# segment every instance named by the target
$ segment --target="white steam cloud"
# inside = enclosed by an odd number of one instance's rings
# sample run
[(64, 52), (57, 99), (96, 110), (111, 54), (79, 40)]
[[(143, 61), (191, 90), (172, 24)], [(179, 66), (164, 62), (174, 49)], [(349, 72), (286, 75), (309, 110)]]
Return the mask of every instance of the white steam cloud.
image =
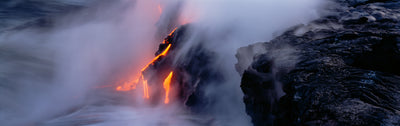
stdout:
[[(319, 17), (318, 10), (324, 4), (319, 0), (245, 0), (189, 0), (185, 1), (173, 0), (119, 0), (117, 1), (101, 1), (88, 8), (69, 15), (63, 16), (56, 20), (54, 28), (33, 28), (4, 32), (0, 34), (0, 86), (0, 121), (2, 125), (8, 126), (43, 125), (97, 125), (102, 126), (125, 125), (153, 126), (176, 125), (195, 126), (200, 125), (233, 126), (242, 126), (251, 125), (250, 118), (246, 115), (244, 104), (242, 100), (243, 95), (240, 89), (240, 76), (235, 70), (234, 64), (238, 61), (234, 58), (237, 48), (261, 41), (267, 41), (293, 25), (304, 23)], [(167, 105), (149, 106), (136, 98), (142, 96), (122, 97), (110, 90), (96, 89), (95, 87), (109, 84), (119, 76), (132, 71), (139, 71), (148, 61), (152, 59), (160, 41), (159, 35), (166, 31), (159, 32), (160, 27), (171, 28), (162, 24), (166, 17), (160, 19), (158, 7), (161, 3), (163, 10), (176, 10), (175, 5), (179, 4), (180, 17), (179, 22), (191, 22), (189, 40), (180, 52), (182, 58), (191, 45), (202, 44), (208, 49), (216, 52), (218, 59), (214, 63), (216, 68), (221, 69), (227, 79), (223, 84), (209, 84), (206, 95), (215, 98), (216, 102), (211, 108), (209, 115), (196, 115), (189, 112), (183, 106), (174, 104)], [(135, 103), (123, 104), (113, 104), (120, 101), (128, 101), (131, 97)], [(207, 41), (200, 43), (195, 40), (200, 37)]]
[[(244, 1), (240, 0), (192, 0), (188, 0), (183, 13), (183, 18), (192, 19), (194, 25), (190, 31), (193, 31), (188, 43), (195, 46), (199, 42), (207, 47), (207, 49), (217, 52), (219, 58), (215, 63), (215, 68), (223, 71), (226, 81), (222, 84), (209, 84), (217, 86), (208, 86), (207, 90), (209, 97), (216, 98), (216, 102), (213, 107), (213, 115), (218, 120), (216, 125), (237, 126), (251, 125), (249, 117), (245, 114), (245, 107), (242, 100), (243, 96), (240, 87), (240, 82), (241, 78), (233, 65), (237, 62), (235, 56), (237, 49), (243, 46), (261, 41), (264, 42), (273, 39), (274, 35), (278, 35), (286, 29), (297, 24), (305, 24), (314, 19), (320, 16), (317, 12), (324, 3), (318, 0), (282, 0), (278, 1), (268, 0), (248, 0)], [(189, 49), (190, 45), (186, 45), (187, 49), (182, 49), (180, 54), (184, 55)], [(206, 41), (198, 41), (199, 37)]]

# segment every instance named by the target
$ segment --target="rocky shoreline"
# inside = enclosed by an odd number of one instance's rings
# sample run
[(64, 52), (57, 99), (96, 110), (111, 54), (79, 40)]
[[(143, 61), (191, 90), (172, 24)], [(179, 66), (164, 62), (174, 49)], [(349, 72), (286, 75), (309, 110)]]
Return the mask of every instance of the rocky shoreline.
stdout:
[[(308, 24), (295, 26), (271, 41), (240, 48), (237, 55), (238, 61), (236, 68), (242, 76), (241, 87), (245, 95), (244, 99), (247, 113), (252, 117), (252, 121), (255, 126), (274, 125), (400, 125), (400, 71), (400, 25), (400, 2), (387, 0), (374, 1), (370, 0), (336, 0), (337, 6), (331, 8), (332, 13)], [(246, 56), (252, 55), (253, 59)]]

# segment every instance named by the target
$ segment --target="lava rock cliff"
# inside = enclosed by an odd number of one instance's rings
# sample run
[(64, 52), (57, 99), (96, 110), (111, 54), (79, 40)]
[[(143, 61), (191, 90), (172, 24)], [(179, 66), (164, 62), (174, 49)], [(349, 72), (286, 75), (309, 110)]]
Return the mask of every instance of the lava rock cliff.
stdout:
[(306, 25), (295, 26), (269, 42), (259, 43), (240, 48), (237, 55), (238, 61), (236, 68), (242, 76), (241, 87), (245, 95), (246, 112), (252, 117), (252, 121), (255, 126), (276, 125), (392, 125), (400, 125), (400, 5), (400, 1), (380, 0), (336, 0), (337, 6), (330, 8), (331, 13)]

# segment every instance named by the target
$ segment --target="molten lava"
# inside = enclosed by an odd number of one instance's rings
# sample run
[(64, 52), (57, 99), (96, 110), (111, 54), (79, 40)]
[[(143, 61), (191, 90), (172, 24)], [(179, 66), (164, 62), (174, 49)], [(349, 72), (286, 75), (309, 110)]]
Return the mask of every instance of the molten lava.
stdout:
[[(168, 36), (172, 36), (172, 35), (177, 29), (177, 27), (173, 29), (171, 33), (170, 32)], [(164, 39), (162, 43), (162, 44), (166, 44), (166, 40)]]
[(150, 98), (149, 94), (149, 90), (147, 82), (147, 80), (145, 80), (143, 74), (142, 77), (143, 82), (144, 96), (143, 94), (144, 98), (149, 99)]
[(140, 76), (136, 76), (135, 79), (132, 80), (134, 81), (126, 82), (121, 86), (119, 86), (115, 89), (118, 91), (129, 91), (135, 89), (137, 84), (141, 81), (142, 81), (144, 90), (144, 96), (145, 98), (149, 98), (149, 96), (147, 80), (144, 78), (143, 73), (146, 69), (161, 57), (166, 55), (168, 52), (171, 46), (171, 44), (168, 44), (167, 48), (161, 53), (158, 55), (149, 63), (147, 65), (141, 69)]
[[(130, 91), (136, 89), (136, 88), (138, 84), (142, 84), (143, 92), (143, 97), (146, 99), (150, 99), (150, 90), (149, 82), (159, 82), (157, 81), (148, 81), (145, 76), (144, 73), (150, 66), (155, 64), (155, 62), (160, 60), (160, 58), (165, 57), (171, 48), (172, 45), (170, 41), (173, 37), (174, 34), (177, 29), (177, 27), (176, 27), (169, 33), (167, 38), (162, 41), (163, 46), (164, 48), (166, 44), (167, 45), (165, 49), (141, 69), (140, 70), (137, 74), (131, 75), (129, 77), (117, 82), (117, 87), (114, 89), (117, 91)], [(171, 71), (168, 76), (164, 79), (163, 83), (163, 87), (165, 91), (165, 96), (164, 103), (167, 104), (170, 102), (171, 81), (173, 75), (173, 71)], [(176, 23), (182, 25), (186, 24), (190, 22), (189, 18), (184, 18), (182, 19), (178, 19)], [(163, 7), (160, 3), (157, 7), (158, 11), (159, 11), (160, 15), (164, 12)]]
[[(141, 69), (140, 73), (135, 76), (127, 82), (125, 82), (121, 85), (117, 87), (116, 88), (117, 91), (129, 91), (135, 89), (136, 89), (137, 84), (140, 82), (142, 82), (143, 86), (143, 97), (147, 99), (151, 98), (150, 97), (149, 89), (148, 80), (146, 80), (143, 74), (143, 73), (150, 65), (154, 65), (154, 62), (160, 59), (161, 57), (166, 56), (172, 45), (170, 44), (172, 43), (168, 43), (168, 45), (164, 50), (163, 52), (159, 54), (151, 61), (144, 67)], [(164, 82), (164, 87), (166, 91), (166, 98), (165, 103), (167, 104), (169, 101), (168, 94), (169, 96), (171, 77), (172, 79), (172, 72), (171, 72)], [(174, 32), (175, 32), (177, 28), (176, 28), (168, 35), (171, 36), (172, 36)], [(164, 39), (163, 44), (167, 44), (166, 39), (165, 41)], [(167, 82), (169, 83), (166, 83)]]
[(154, 62), (158, 60), (161, 56), (165, 56), (168, 52), (171, 46), (171, 44), (168, 44), (167, 48), (161, 53), (158, 55), (149, 63), (143, 68), (142, 68), (141, 72), (145, 71), (149, 66), (150, 65), (154, 64)]
[(170, 90), (171, 80), (173, 75), (173, 71), (172, 70), (164, 81), (163, 86), (165, 90), (165, 98), (164, 103), (167, 104), (169, 103), (169, 96)]

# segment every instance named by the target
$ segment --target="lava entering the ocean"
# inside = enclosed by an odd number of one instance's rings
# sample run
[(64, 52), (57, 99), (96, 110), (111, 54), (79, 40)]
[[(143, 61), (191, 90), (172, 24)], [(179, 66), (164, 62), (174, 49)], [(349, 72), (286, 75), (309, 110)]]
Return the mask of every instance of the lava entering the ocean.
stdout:
[[(143, 96), (145, 99), (149, 99), (150, 97), (148, 81), (143, 74), (149, 67), (151, 65), (152, 65), (162, 57), (166, 56), (170, 49), (172, 45), (169, 41), (168, 43), (167, 40), (165, 40), (161, 43), (164, 44), (168, 44), (168, 46), (159, 54), (151, 61), (145, 66), (142, 68), (140, 72), (127, 82), (125, 82), (121, 85), (116, 87), (116, 90), (119, 91), (128, 91), (136, 89), (137, 84), (138, 84), (141, 82), (143, 85)], [(170, 81), (171, 82), (172, 75), (172, 71), (170, 74), (165, 80), (163, 85), (166, 92), (166, 97), (164, 102), (165, 104), (169, 103)], [(172, 36), (176, 30), (178, 28), (176, 28), (167, 36)]]
[(165, 90), (165, 99), (164, 103), (167, 104), (169, 103), (169, 95), (170, 91), (171, 81), (173, 75), (173, 71), (172, 70), (164, 81), (163, 86)]

